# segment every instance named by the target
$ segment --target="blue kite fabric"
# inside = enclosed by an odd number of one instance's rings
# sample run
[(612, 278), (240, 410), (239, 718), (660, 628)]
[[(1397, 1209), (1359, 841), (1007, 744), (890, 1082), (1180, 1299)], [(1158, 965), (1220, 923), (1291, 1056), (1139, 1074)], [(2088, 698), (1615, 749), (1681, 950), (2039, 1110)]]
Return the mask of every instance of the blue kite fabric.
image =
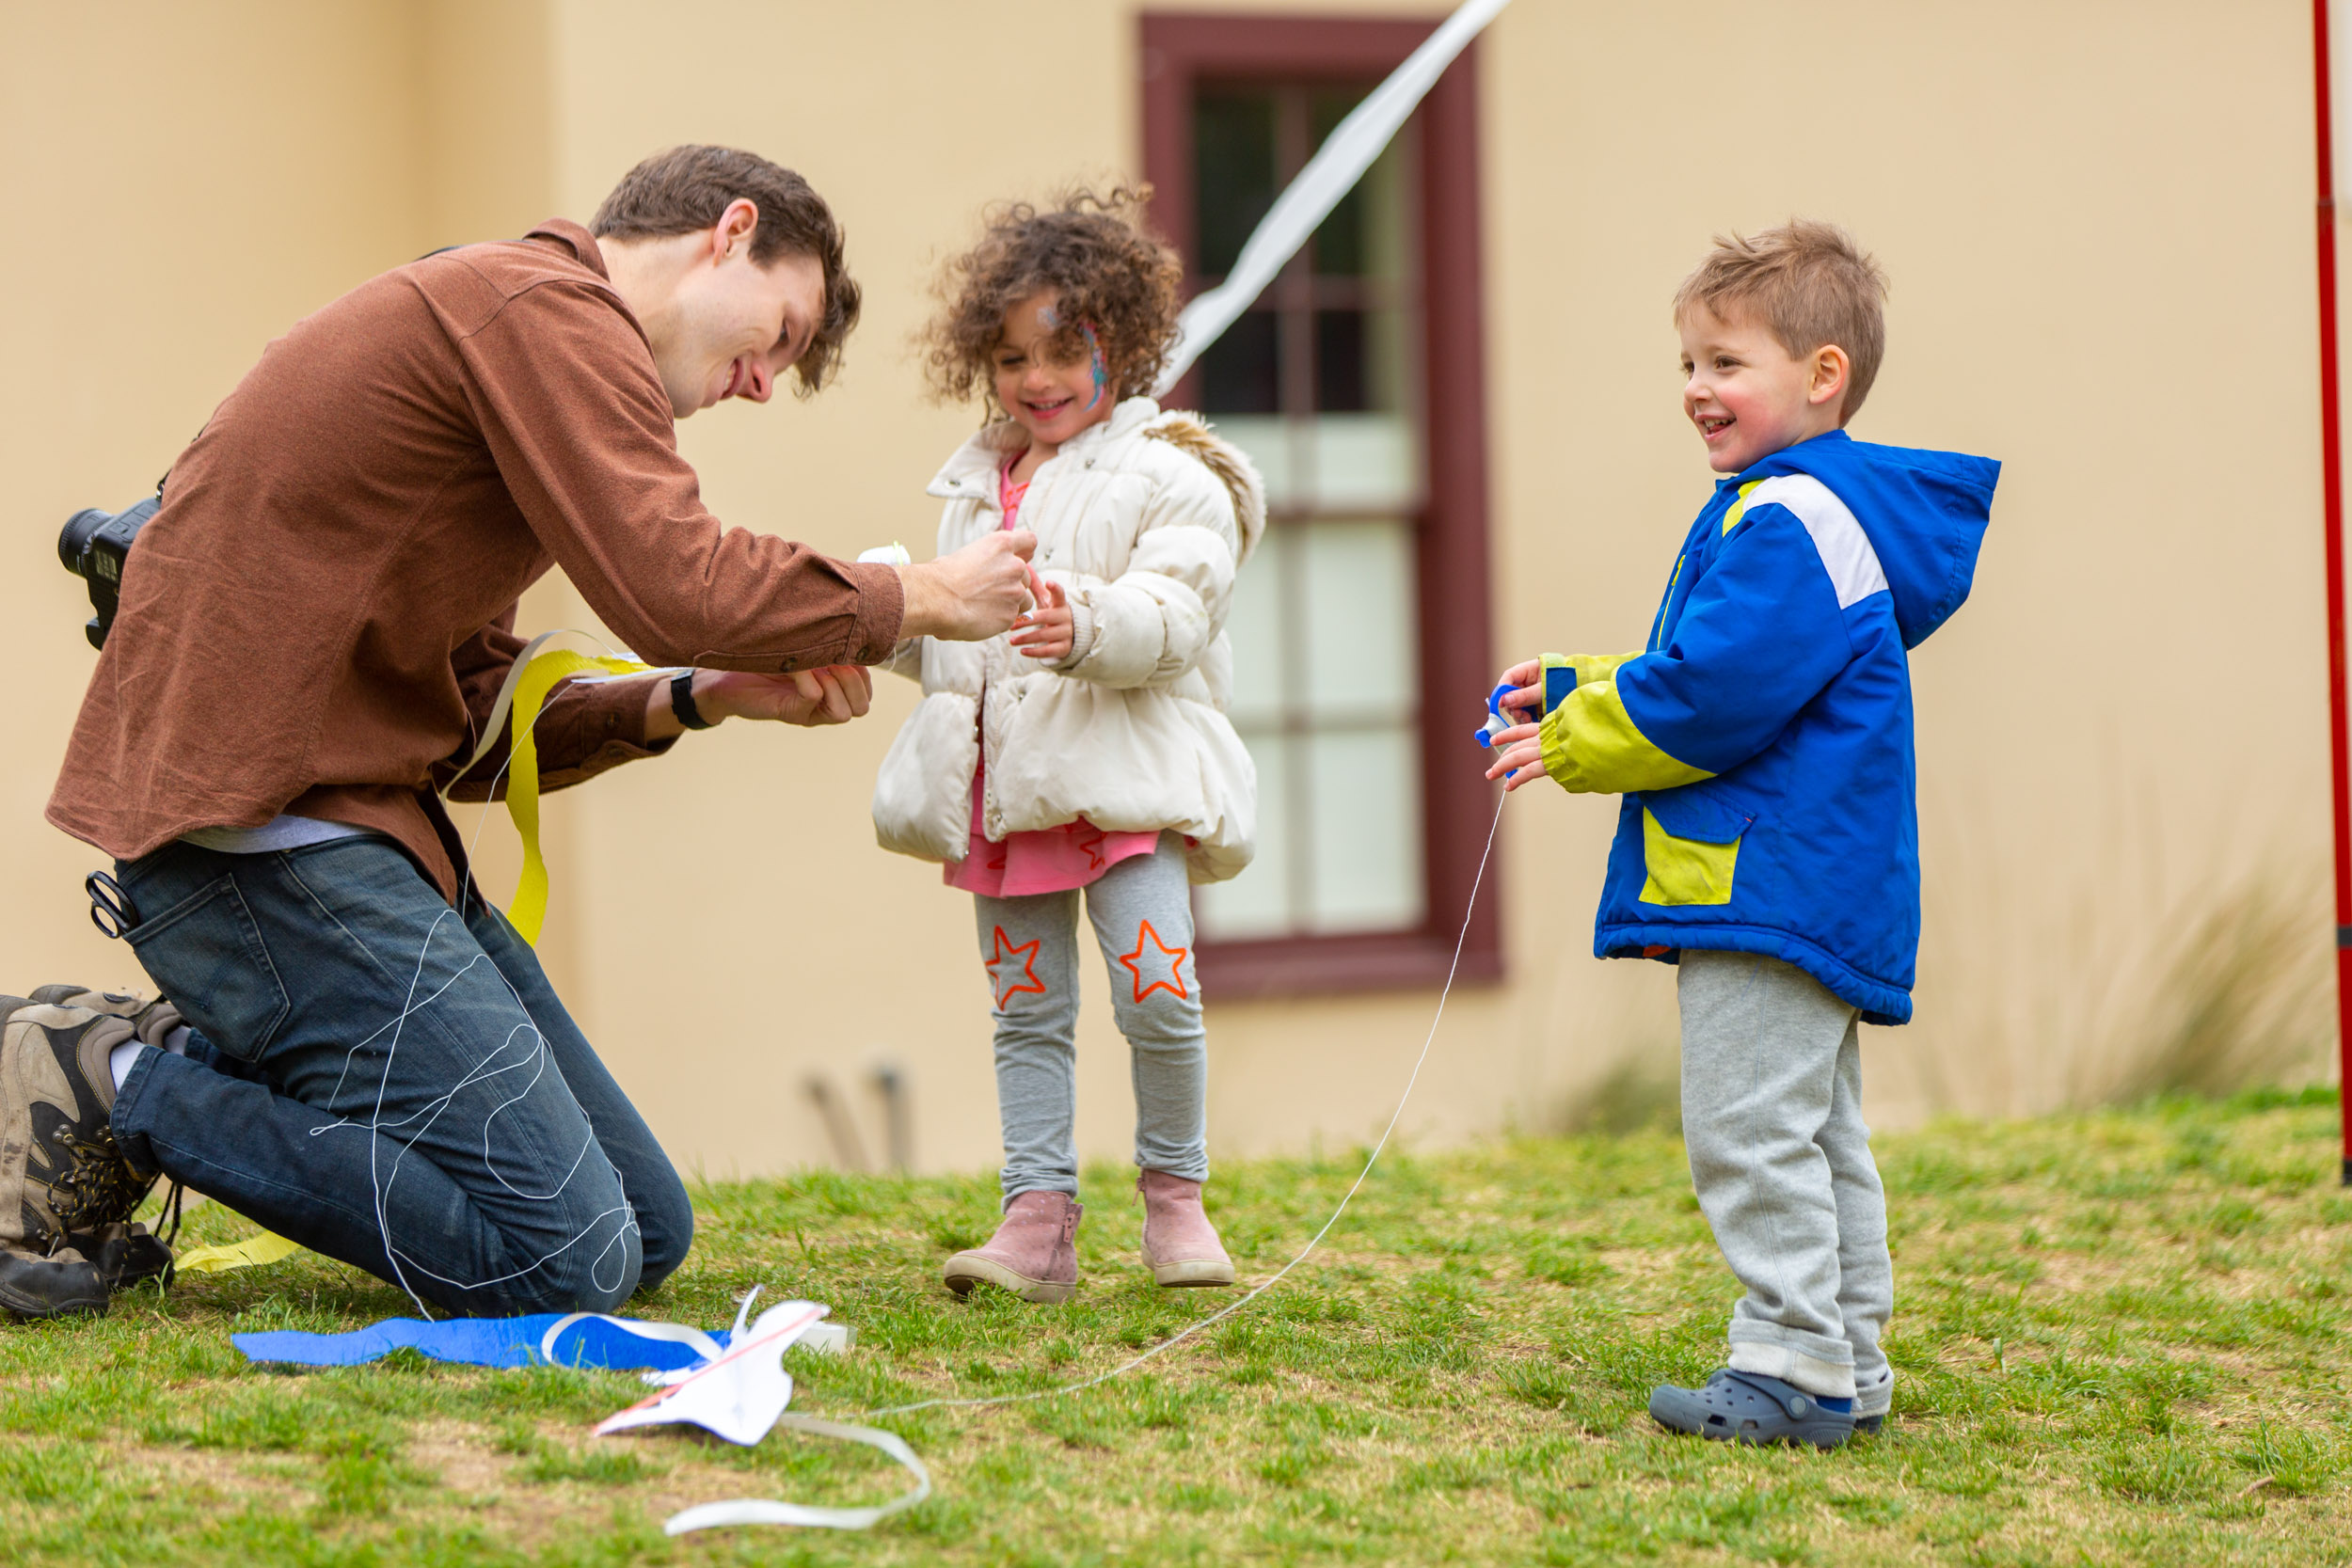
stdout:
[(1834, 431), (1775, 452), (1721, 483), (1687, 536), (1645, 652), (1619, 659), (1573, 661), (1586, 677), (1544, 721), (1545, 766), (1565, 787), (1625, 795), (1595, 929), (1597, 956), (1674, 958), (1683, 948), (1756, 952), (1798, 966), (1877, 1025), (1909, 1022), (1919, 929), (1919, 872), (1909, 652), (1951, 616), (1968, 594), (2000, 467), (1985, 457), (1859, 443)]
[[(352, 1366), (372, 1362), (404, 1348), (442, 1362), (516, 1369), (550, 1364), (540, 1349), (548, 1330), (565, 1320), (563, 1314), (538, 1314), (502, 1319), (464, 1319), (437, 1322), (394, 1318), (345, 1334), (320, 1334), (288, 1331), (232, 1334), (232, 1344), (252, 1361), (322, 1367)], [(702, 1351), (691, 1343), (644, 1337), (631, 1328), (668, 1333), (671, 1325), (580, 1316), (565, 1327), (555, 1342), (552, 1364), (577, 1368), (673, 1371), (694, 1366), (706, 1358)], [(707, 1337), (723, 1349), (731, 1335), (723, 1329)]]

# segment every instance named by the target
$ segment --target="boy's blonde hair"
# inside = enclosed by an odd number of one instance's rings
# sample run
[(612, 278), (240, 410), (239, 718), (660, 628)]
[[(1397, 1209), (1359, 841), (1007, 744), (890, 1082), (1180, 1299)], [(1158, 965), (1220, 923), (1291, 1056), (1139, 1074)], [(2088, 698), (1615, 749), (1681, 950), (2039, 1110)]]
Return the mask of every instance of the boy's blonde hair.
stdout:
[(1829, 223), (1792, 218), (1788, 224), (1748, 235), (1717, 235), (1710, 252), (1678, 288), (1674, 299), (1674, 318), (1678, 325), (1695, 305), (1727, 321), (1742, 313), (1765, 325), (1791, 356), (1800, 359), (1830, 344), (1845, 350), (1850, 361), (1849, 382), (1840, 417), (1841, 426), (1859, 410), (1874, 380), (1884, 352), (1883, 304), (1887, 281), (1878, 263), (1842, 228)]

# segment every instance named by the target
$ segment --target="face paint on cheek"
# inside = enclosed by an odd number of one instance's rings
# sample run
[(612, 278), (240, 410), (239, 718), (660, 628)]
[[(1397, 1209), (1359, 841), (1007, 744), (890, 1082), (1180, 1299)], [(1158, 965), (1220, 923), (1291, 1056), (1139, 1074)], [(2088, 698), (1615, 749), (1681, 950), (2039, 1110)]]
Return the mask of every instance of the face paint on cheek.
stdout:
[(1089, 349), (1094, 395), (1087, 406), (1089, 411), (1100, 404), (1107, 389), (1106, 363), (1094, 326), (1089, 323), (1081, 323), (1081, 328)]

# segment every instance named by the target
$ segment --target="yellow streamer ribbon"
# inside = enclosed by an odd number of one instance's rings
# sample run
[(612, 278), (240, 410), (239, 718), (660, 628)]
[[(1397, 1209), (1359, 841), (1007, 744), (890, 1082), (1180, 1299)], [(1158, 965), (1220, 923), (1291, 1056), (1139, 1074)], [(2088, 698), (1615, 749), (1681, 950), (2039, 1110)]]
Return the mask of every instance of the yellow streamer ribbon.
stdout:
[(560, 649), (534, 657), (520, 674), (513, 696), (510, 757), (506, 784), (506, 802), (523, 846), (524, 862), (518, 886), (508, 911), (510, 922), (526, 942), (535, 946), (546, 917), (550, 884), (539, 837), (539, 780), (533, 726), (548, 692), (558, 681), (592, 672), (619, 675), (649, 672), (657, 667), (628, 658), (592, 656)]
[(278, 1261), (301, 1250), (297, 1243), (273, 1233), (263, 1231), (239, 1242), (200, 1247), (178, 1256), (175, 1266), (179, 1272), (215, 1273)]

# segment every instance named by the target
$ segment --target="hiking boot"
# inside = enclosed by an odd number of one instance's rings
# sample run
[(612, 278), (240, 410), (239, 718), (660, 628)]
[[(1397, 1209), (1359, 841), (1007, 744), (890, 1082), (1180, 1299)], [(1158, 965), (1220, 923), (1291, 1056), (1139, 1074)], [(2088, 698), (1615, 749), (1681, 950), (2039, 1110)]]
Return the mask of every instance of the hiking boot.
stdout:
[(1777, 1378), (1726, 1368), (1717, 1370), (1704, 1387), (1696, 1390), (1669, 1386), (1653, 1390), (1648, 1411), (1661, 1425), (1679, 1433), (1698, 1434), (1708, 1439), (1760, 1445), (1804, 1442), (1823, 1449), (1838, 1447), (1851, 1436), (1857, 1424), (1851, 1412), (1833, 1411), (1820, 1405), (1817, 1398)]
[(103, 1313), (112, 1293), (127, 1286), (167, 1275), (173, 1260), (169, 1247), (142, 1225), (115, 1223), (96, 1231), (69, 1233), (68, 1243), (45, 1256), (36, 1256), (13, 1247), (0, 1247), (0, 1311), (22, 1320)]
[(169, 1245), (140, 1223), (115, 1223), (95, 1231), (69, 1232), (68, 1246), (95, 1267), (102, 1285), (109, 1292), (170, 1274), (174, 1255)]
[(1201, 1183), (1149, 1169), (1139, 1172), (1136, 1190), (1142, 1195), (1146, 1210), (1141, 1246), (1142, 1259), (1159, 1287), (1230, 1287), (1235, 1278), (1233, 1266), (1201, 1205)]
[(996, 1231), (983, 1246), (956, 1253), (945, 1264), (942, 1275), (949, 1291), (962, 1298), (977, 1284), (992, 1283), (1033, 1304), (1052, 1304), (1065, 1301), (1074, 1292), (1078, 1276), (1073, 1237), (1084, 1209), (1071, 1194), (1031, 1190), (1010, 1200)]
[(109, 1292), (96, 1267), (71, 1246), (61, 1247), (46, 1257), (31, 1254), (13, 1246), (0, 1246), (0, 1311), (17, 1319), (41, 1319), (104, 1312)]
[(143, 1011), (163, 1004), (149, 1001), (137, 992), (121, 993), (100, 991), (71, 983), (61, 983), (40, 987), (30, 993), (29, 1000), (39, 1004), (59, 1006), (73, 1006), (135, 1020)]
[(70, 1232), (94, 1232), (129, 1219), (154, 1180), (135, 1170), (120, 1150), (109, 1124), (116, 1093), (109, 1059), (115, 1047), (146, 1037), (157, 1041), (182, 1022), (169, 1004), (138, 1004), (135, 1015), (13, 998), (0, 998), (0, 1244), (44, 1257), (71, 1245)]
[(186, 1023), (178, 1007), (164, 998), (148, 999), (136, 992), (123, 993), (95, 990), (68, 983), (39, 987), (30, 995), (29, 1001), (54, 1006), (83, 1009), (130, 1020), (136, 1037), (142, 1043), (169, 1051), (170, 1037)]

